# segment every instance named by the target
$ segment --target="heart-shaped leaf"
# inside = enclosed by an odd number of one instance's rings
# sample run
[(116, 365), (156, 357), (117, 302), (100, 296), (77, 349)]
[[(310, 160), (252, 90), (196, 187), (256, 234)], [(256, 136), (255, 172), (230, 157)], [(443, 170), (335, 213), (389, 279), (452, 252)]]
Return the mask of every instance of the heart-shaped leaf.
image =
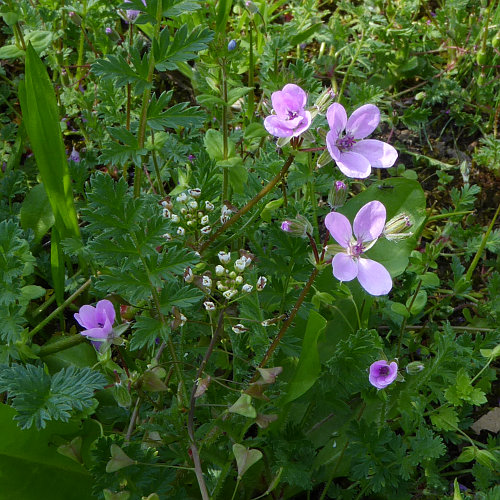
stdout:
[(243, 476), (248, 469), (262, 458), (262, 452), (256, 449), (247, 449), (242, 445), (237, 443), (233, 445), (233, 453), (236, 459), (238, 471), (238, 481)]

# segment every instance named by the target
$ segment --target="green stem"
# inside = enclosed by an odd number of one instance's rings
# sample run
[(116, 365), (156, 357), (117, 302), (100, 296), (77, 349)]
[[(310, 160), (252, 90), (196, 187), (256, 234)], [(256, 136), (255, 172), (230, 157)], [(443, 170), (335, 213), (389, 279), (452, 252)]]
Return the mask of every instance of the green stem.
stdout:
[[(138, 131), (138, 148), (143, 149), (145, 142), (147, 119), (147, 114), (150, 98), (150, 88), (146, 88), (143, 93)], [(135, 165), (134, 176), (134, 197), (139, 197), (140, 193), (142, 172), (142, 165)], [(152, 40), (156, 40), (158, 37), (161, 25), (162, 9), (162, 0), (158, 0), (157, 6), (155, 32)], [(147, 82), (151, 83), (153, 79), (155, 65), (155, 61), (153, 52), (151, 49), (149, 56), (149, 65), (147, 78)]]
[(251, 200), (215, 232), (211, 235), (209, 239), (201, 245), (199, 252), (201, 253), (214, 241), (231, 226), (236, 222), (254, 206), (266, 195), (272, 190), (272, 189), (284, 176), (293, 162), (294, 156), (295, 155), (291, 154), (290, 155), (283, 166), (280, 172)]
[(236, 493), (240, 483), (240, 478), (238, 478), (234, 489), (233, 494), (231, 498), (231, 500), (234, 500), (236, 495)]
[(82, 343), (86, 340), (86, 337), (78, 334), (76, 334), (61, 339), (51, 343), (41, 346), (38, 355), (41, 358), (70, 348)]
[(29, 332), (28, 336), (31, 338), (53, 319), (78, 297), (81, 294), (89, 287), (91, 283), (91, 279), (89, 279), (57, 308)]
[[(228, 92), (227, 83), (226, 64), (226, 60), (222, 59), (221, 67), (222, 77), (222, 98), (224, 102), (222, 113), (223, 151), (223, 159), (227, 161), (228, 155), (228, 119), (227, 108)], [(227, 167), (223, 167), (222, 201), (229, 200), (229, 172)]]
[(341, 87), (338, 94), (338, 101), (340, 102), (342, 98), (346, 83), (349, 76), (349, 74), (358, 57), (360, 52), (363, 45), (364, 37), (364, 29), (361, 34), (361, 39), (359, 40), (357, 48), (355, 54), (350, 63), (345, 73), (344, 78), (342, 82)]
[(489, 237), (492, 231), (493, 227), (500, 212), (500, 203), (487, 230), (483, 237), (479, 248), (474, 257), (474, 258), (469, 267), (466, 274), (466, 280), (470, 281), (473, 273), (484, 251)]
[[(407, 321), (408, 317), (404, 317), (400, 331), (400, 335), (399, 335), (397, 352), (396, 357), (397, 358), (399, 357), (401, 348), (403, 335), (406, 328)], [(409, 314), (411, 314), (411, 309), (414, 303), (422, 285), (423, 281), (419, 279), (419, 282), (410, 302), (407, 308)]]
[(248, 86), (252, 88), (248, 94), (248, 98), (247, 117), (250, 124), (253, 121), (254, 115), (254, 101), (255, 97), (254, 92), (254, 64), (253, 41), (253, 33), (252, 20), (250, 19), (248, 24), (249, 36), (249, 61), (248, 82)]

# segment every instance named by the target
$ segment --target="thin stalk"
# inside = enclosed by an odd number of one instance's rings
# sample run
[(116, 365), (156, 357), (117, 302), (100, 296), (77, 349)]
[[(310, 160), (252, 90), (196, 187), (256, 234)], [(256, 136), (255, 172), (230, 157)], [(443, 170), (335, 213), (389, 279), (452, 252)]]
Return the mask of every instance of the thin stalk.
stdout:
[[(223, 144), (223, 159), (227, 161), (228, 155), (228, 117), (227, 110), (228, 90), (227, 85), (226, 62), (225, 58), (223, 58), (221, 63), (222, 83), (222, 98), (224, 102), (222, 113), (222, 122)], [(229, 172), (227, 167), (223, 167), (222, 201), (229, 200)]]
[(469, 267), (466, 274), (466, 280), (470, 281), (472, 274), (477, 266), (480, 259), (484, 251), (490, 234), (491, 234), (493, 227), (500, 212), (500, 205), (499, 205), (487, 230), (483, 237), (479, 248), (474, 257), (474, 258)]
[(210, 499), (202, 471), (198, 448), (196, 444), (194, 429), (194, 417), (196, 402), (195, 394), (198, 386), (198, 382), (212, 353), (218, 338), (224, 327), (224, 311), (222, 310), (219, 314), (218, 324), (212, 336), (211, 340), (204, 357), (198, 369), (191, 393), (187, 428), (189, 437), (191, 441), (190, 447), (192, 454), (195, 467), (195, 472), (200, 490), (203, 500), (208, 500)]
[(85, 19), (87, 12), (87, 1), (85, 0), (83, 2), (82, 21), (80, 27), (80, 36), (79, 41), (77, 61), (76, 80), (79, 81), (82, 77), (82, 71), (84, 55), (85, 28)]
[(201, 245), (199, 252), (201, 253), (214, 241), (231, 226), (236, 222), (254, 206), (266, 195), (270, 192), (273, 188), (284, 176), (293, 162), (294, 155), (290, 154), (280, 172), (251, 200), (216, 231), (212, 234), (208, 240)]
[(41, 346), (39, 352), (37, 353), (40, 358), (68, 349), (86, 341), (86, 337), (78, 334), (76, 334), (61, 339), (55, 342)]
[[(152, 155), (153, 163), (155, 171), (155, 174), (157, 178), (157, 182), (160, 194), (164, 199), (166, 196), (165, 190), (161, 178), (161, 174), (157, 159), (156, 151), (155, 151), (153, 147), (152, 151)], [(154, 146), (154, 134), (152, 130), (151, 133), (152, 143)]]
[(89, 279), (57, 308), (29, 332), (28, 336), (32, 338), (38, 332), (53, 319), (57, 316), (70, 304), (89, 287), (91, 283), (91, 279)]
[(310, 276), (308, 281), (304, 287), (295, 304), (287, 320), (283, 324), (275, 339), (269, 347), (259, 365), (260, 368), (264, 367), (267, 363), (291, 324), (307, 295), (314, 281), (319, 273), (319, 268), (314, 268)]
[(131, 416), (129, 424), (125, 438), (125, 443), (128, 443), (130, 441), (131, 437), (139, 412), (141, 400), (141, 396), (138, 396), (134, 408), (133, 412)]
[[(397, 358), (399, 357), (401, 348), (403, 335), (406, 328), (407, 321), (407, 317), (404, 317), (403, 320), (398, 341), (398, 345), (396, 357)], [(423, 281), (419, 279), (419, 282), (410, 302), (408, 308), (407, 307), (409, 314), (414, 303), (422, 285)]]
[(255, 97), (254, 92), (254, 64), (253, 41), (253, 30), (252, 21), (253, 20), (249, 19), (248, 27), (249, 35), (249, 59), (248, 82), (248, 86), (252, 88), (248, 94), (247, 117), (250, 124), (253, 121), (254, 115), (254, 101)]
[(361, 39), (359, 40), (357, 48), (355, 54), (350, 63), (346, 71), (338, 94), (338, 99), (340, 103), (341, 98), (342, 98), (346, 83), (349, 76), (350, 72), (358, 57), (360, 52), (363, 45), (364, 37), (364, 29), (361, 34)]
[[(144, 147), (146, 132), (147, 118), (147, 114), (150, 98), (150, 89), (146, 88), (143, 93), (138, 131), (138, 148), (141, 149)], [(134, 197), (138, 197), (140, 193), (142, 170), (142, 165), (135, 165), (134, 176)], [(162, 14), (162, 0), (158, 0), (157, 6), (155, 32), (154, 31), (153, 40), (157, 40), (160, 31)], [(155, 61), (152, 49), (149, 55), (149, 65), (147, 78), (147, 82), (151, 83), (153, 79), (155, 65)]]

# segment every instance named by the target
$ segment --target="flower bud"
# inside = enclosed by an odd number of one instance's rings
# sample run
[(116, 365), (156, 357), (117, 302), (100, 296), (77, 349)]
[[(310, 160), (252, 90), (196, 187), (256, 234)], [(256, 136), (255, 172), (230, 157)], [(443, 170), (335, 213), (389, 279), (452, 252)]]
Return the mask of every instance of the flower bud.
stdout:
[(114, 29), (110, 27), (106, 27), (105, 30), (105, 34), (109, 37), (112, 42), (118, 42), (120, 39), (119, 35), (118, 35)]
[(225, 273), (225, 268), (221, 265), (217, 265), (215, 269), (215, 272), (217, 276), (223, 276)]
[(232, 327), (233, 332), (240, 334), (245, 332), (248, 331), (248, 327), (247, 329), (243, 324), (237, 324)]
[(187, 201), (187, 197), (186, 193), (182, 193), (178, 196), (177, 196), (176, 200), (181, 203), (185, 203)]
[(202, 192), (201, 189), (197, 188), (194, 188), (189, 190), (188, 191), (191, 196), (195, 198), (199, 198), (200, 197)]
[(197, 209), (198, 207), (198, 203), (194, 200), (190, 202), (189, 203), (189, 207), (192, 209)]
[(247, 8), (250, 13), (254, 14), (259, 12), (259, 10), (256, 4), (250, 0), (247, 0), (245, 3), (246, 8)]
[(321, 154), (317, 159), (316, 166), (318, 169), (323, 167), (333, 161), (333, 160), (328, 150), (324, 150)]
[(69, 160), (74, 161), (72, 162), (79, 163), (80, 161), (80, 157), (79, 153), (75, 148), (73, 145), (72, 151), (69, 157)]
[(173, 206), (170, 195), (169, 197), (168, 195), (165, 200), (163, 200), (161, 204), (162, 204), (163, 207), (168, 209), (171, 210), (173, 209)]
[(241, 258), (239, 259), (237, 259), (234, 264), (235, 269), (239, 272), (243, 272), (245, 269), (246, 265), (246, 261)]
[(412, 236), (414, 234), (411, 232), (403, 232), (410, 228), (412, 224), (410, 217), (406, 213), (401, 213), (391, 219), (386, 223), (382, 234), (386, 239), (391, 240), (398, 240), (405, 239)]
[(187, 209), (183, 207), (180, 211), (181, 215), (185, 216), (187, 213)]
[(224, 292), (223, 291), (223, 296), (228, 300), (229, 300), (234, 296), (237, 294), (237, 290), (233, 289), (231, 289)]
[(235, 278), (236, 285), (237, 284), (242, 284), (243, 282), (243, 276), (240, 275)]
[(172, 237), (170, 233), (165, 233), (164, 235), (163, 233), (163, 239), (164, 237), (167, 241), (171, 241), (172, 239)]
[(187, 267), (184, 272), (184, 275), (183, 275), (185, 283), (189, 283), (193, 282), (194, 278), (193, 272), (192, 271), (190, 267)]
[(228, 51), (232, 51), (236, 49), (237, 45), (236, 41), (233, 39), (228, 43), (227, 48)]
[(265, 287), (267, 283), (267, 278), (263, 276), (260, 276), (257, 281), (257, 291), (262, 291)]
[(209, 219), (208, 215), (205, 215), (201, 217), (200, 223), (204, 225), (208, 224), (209, 220)]
[(282, 223), (281, 228), (283, 231), (288, 233), (292, 236), (298, 237), (305, 238), (307, 237), (307, 233), (312, 234), (313, 230), (311, 223), (304, 217), (301, 215), (299, 213), (295, 219), (287, 220)]
[(244, 284), (242, 288), (242, 291), (246, 293), (250, 293), (253, 289), (253, 285), (248, 284)]
[(424, 364), (419, 361), (413, 361), (415, 362), (410, 362), (406, 367), (406, 372), (410, 375), (414, 375), (420, 372), (425, 368)]
[(176, 214), (171, 214), (171, 218), (172, 222), (176, 223), (179, 222), (179, 216)]
[(81, 26), (82, 22), (82, 20), (80, 16), (76, 13), (74, 11), (70, 11), (68, 14), (68, 16), (73, 23), (77, 26)]
[(346, 184), (342, 181), (336, 181), (330, 191), (328, 195), (328, 203), (332, 209), (335, 210), (343, 206), (346, 200), (348, 192), (348, 188)]
[(324, 91), (320, 95), (314, 104), (313, 108), (310, 112), (313, 120), (318, 113), (322, 114), (326, 113), (327, 109), (333, 102), (335, 96), (335, 92), (330, 88), (329, 88)]
[(228, 288), (228, 287), (224, 285), (221, 281), (218, 281), (217, 284), (217, 288), (222, 292), (226, 291)]

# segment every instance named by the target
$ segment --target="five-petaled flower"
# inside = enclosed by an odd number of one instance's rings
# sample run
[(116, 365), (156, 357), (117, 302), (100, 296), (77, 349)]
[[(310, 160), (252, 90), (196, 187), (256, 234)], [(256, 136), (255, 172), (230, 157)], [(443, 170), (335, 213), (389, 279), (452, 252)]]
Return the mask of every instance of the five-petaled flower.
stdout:
[(89, 305), (85, 305), (80, 308), (79, 313), (73, 314), (76, 320), (85, 330), (79, 333), (85, 336), (94, 339), (107, 340), (113, 336), (113, 325), (115, 318), (115, 312), (113, 304), (108, 300), (102, 300), (97, 303), (95, 308)]
[(394, 382), (397, 377), (398, 365), (394, 361), (389, 364), (386, 360), (380, 360), (371, 364), (369, 371), (369, 381), (372, 385), (378, 389), (384, 389), (389, 385)]
[(326, 140), (328, 151), (344, 175), (353, 178), (367, 178), (371, 171), (371, 167), (386, 168), (393, 166), (397, 158), (398, 154), (394, 147), (382, 141), (364, 138), (373, 132), (380, 122), (380, 112), (376, 105), (367, 104), (356, 109), (348, 119), (344, 107), (338, 103), (334, 103), (328, 109), (326, 115), (330, 130), (327, 135)]
[(330, 212), (325, 219), (325, 225), (332, 236), (345, 251), (336, 254), (332, 260), (333, 274), (339, 281), (350, 281), (357, 278), (364, 289), (370, 294), (376, 296), (387, 294), (392, 289), (392, 280), (390, 274), (383, 265), (370, 259), (362, 258), (363, 253), (373, 246), (381, 234), (385, 226), (386, 214), (385, 206), (380, 201), (371, 201), (363, 206), (356, 215), (352, 228), (348, 218), (338, 212)]
[(309, 128), (312, 120), (311, 113), (304, 109), (307, 99), (305, 91), (295, 84), (286, 84), (282, 90), (272, 93), (271, 97), (272, 105), (275, 113), (265, 118), (264, 125), (267, 131), (272, 135), (278, 137), (297, 137)]

